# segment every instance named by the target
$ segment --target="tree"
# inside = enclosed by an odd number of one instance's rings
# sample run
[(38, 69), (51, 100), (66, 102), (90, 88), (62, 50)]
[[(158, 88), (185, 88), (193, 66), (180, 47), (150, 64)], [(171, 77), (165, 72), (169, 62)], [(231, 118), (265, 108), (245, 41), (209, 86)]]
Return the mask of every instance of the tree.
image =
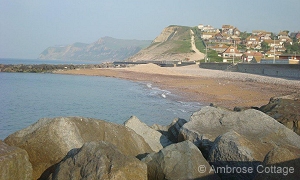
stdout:
[(267, 44), (264, 40), (261, 44), (261, 50), (266, 53), (268, 50), (269, 52), (270, 46), (268, 44), (268, 42)]
[(298, 43), (293, 43), (292, 45), (289, 43), (285, 43), (284, 46), (285, 44), (286, 51), (285, 52), (289, 54), (294, 53), (298, 53), (296, 54), (300, 53), (300, 44)]

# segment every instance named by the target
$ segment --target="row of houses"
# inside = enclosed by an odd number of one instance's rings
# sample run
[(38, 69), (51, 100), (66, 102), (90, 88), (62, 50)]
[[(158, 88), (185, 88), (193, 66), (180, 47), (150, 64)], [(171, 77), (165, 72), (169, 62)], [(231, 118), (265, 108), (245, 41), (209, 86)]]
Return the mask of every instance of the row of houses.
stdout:
[(266, 57), (266, 55), (261, 53), (261, 52), (254, 51), (240, 52), (235, 46), (231, 45), (221, 53), (222, 58), (223, 56), (223, 61), (226, 62), (234, 60), (239, 61), (246, 63), (262, 63), (266, 64), (270, 63), (287, 64), (300, 64), (299, 62), (300, 58), (300, 54), (285, 54), (283, 55), (281, 54), (275, 57)]
[[(276, 52), (285, 52), (286, 50), (285, 46), (283, 46), (287, 43), (292, 44), (293, 42), (292, 38), (289, 36), (287, 31), (280, 31), (278, 35), (273, 37), (273, 40), (272, 37), (272, 33), (264, 31), (255, 31), (255, 33), (253, 33), (248, 37), (246, 38), (245, 43), (247, 49), (261, 50), (263, 48), (262, 45), (264, 43), (269, 47), (269, 51), (265, 53), (270, 54), (274, 54), (274, 50)], [(298, 38), (299, 43), (300, 41), (300, 32), (295, 34), (295, 37)]]
[(215, 28), (209, 25), (205, 26), (201, 24), (199, 25), (198, 26), (198, 30), (199, 28), (202, 32), (201, 37), (202, 39), (211, 43), (216, 43), (233, 44), (234, 42), (237, 43), (241, 43), (241, 38), (239, 37), (241, 33), (241, 31), (237, 28), (231, 25), (223, 25), (221, 29)]
[[(261, 59), (266, 59), (270, 58), (274, 59), (282, 59), (281, 56), (286, 50), (285, 45), (293, 43), (293, 38), (297, 39), (300, 44), (300, 32), (296, 32), (288, 34), (288, 31), (280, 31), (278, 35), (274, 37), (273, 33), (262, 30), (255, 30), (247, 37), (242, 39), (240, 36), (242, 32), (237, 28), (231, 25), (223, 25), (221, 29), (215, 28), (209, 25), (205, 26), (201, 24), (197, 27), (201, 30), (201, 37), (205, 42), (208, 48), (214, 50), (218, 52), (225, 62), (231, 59), (237, 58), (235, 59), (245, 62), (260, 62)], [(245, 50), (242, 52), (237, 49), (237, 45), (244, 45), (246, 48), (246, 52)], [(300, 59), (296, 54), (291, 54), (287, 58), (298, 60)], [(255, 61), (252, 60), (255, 59)]]
[(293, 43), (293, 38), (296, 38), (300, 43), (300, 32), (295, 32), (288, 34), (288, 31), (280, 31), (278, 35), (272, 37), (273, 33), (262, 30), (253, 30), (250, 36), (243, 40), (240, 36), (241, 32), (238, 28), (231, 25), (222, 25), (222, 29), (215, 28), (210, 25), (203, 26), (201, 23), (198, 27), (202, 32), (201, 37), (206, 43), (215, 44), (219, 43), (222, 44), (241, 44), (245, 45), (247, 49), (262, 50), (262, 43), (265, 42), (270, 49), (270, 51), (274, 51), (275, 46), (275, 51), (282, 52), (286, 50), (284, 46), (285, 43)]

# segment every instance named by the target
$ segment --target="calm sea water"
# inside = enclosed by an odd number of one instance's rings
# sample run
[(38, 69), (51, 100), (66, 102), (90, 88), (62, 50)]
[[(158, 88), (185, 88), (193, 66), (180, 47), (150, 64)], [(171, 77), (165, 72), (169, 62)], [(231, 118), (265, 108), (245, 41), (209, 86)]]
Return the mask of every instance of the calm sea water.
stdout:
[(0, 73), (0, 139), (3, 139), (13, 132), (24, 128), (34, 123), (41, 118), (46, 117), (71, 116), (80, 116), (96, 118), (116, 123), (121, 124), (133, 115), (137, 116), (142, 121), (149, 125), (156, 123), (164, 125), (170, 124), (172, 120), (177, 117), (183, 118), (188, 120), (191, 114), (200, 108), (201, 104), (193, 102), (182, 102), (174, 100), (177, 96), (170, 92), (154, 87), (149, 83), (138, 83), (130, 81), (106, 77), (50, 74), (20, 73)]

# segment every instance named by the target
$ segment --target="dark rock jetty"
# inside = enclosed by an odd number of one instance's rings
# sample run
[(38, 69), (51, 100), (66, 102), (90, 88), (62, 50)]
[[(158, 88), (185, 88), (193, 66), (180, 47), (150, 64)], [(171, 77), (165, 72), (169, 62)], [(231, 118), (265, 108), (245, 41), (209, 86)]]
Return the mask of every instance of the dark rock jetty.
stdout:
[(101, 68), (111, 68), (116, 66), (112, 63), (103, 63), (101, 64), (86, 64), (82, 65), (70, 64), (34, 64), (30, 65), (24, 64), (0, 64), (0, 72), (15, 72), (34, 73), (50, 73), (54, 71), (64, 70), (81, 69)]

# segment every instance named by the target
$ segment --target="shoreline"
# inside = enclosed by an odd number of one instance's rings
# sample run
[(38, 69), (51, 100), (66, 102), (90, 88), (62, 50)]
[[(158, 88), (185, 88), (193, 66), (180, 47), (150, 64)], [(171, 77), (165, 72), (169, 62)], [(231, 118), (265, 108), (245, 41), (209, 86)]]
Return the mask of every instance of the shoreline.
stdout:
[[(231, 109), (235, 107), (259, 107), (268, 103), (271, 97), (280, 96), (296, 93), (299, 93), (300, 85), (300, 81), (296, 80), (290, 80), (279, 78), (268, 77), (250, 74), (231, 72), (227, 72), (216, 70), (212, 70), (202, 69), (193, 65), (186, 67), (162, 67), (152, 64), (148, 64), (146, 65), (138, 65), (127, 68), (105, 68), (83, 69), (79, 69), (59, 71), (55, 71), (54, 73), (61, 74), (78, 75), (101, 76), (117, 78), (139, 82), (149, 82), (158, 87), (169, 91), (173, 94), (178, 95), (180, 101), (195, 102), (201, 103), (205, 106), (211, 103), (215, 105)], [(258, 82), (264, 79), (268, 82)]]

